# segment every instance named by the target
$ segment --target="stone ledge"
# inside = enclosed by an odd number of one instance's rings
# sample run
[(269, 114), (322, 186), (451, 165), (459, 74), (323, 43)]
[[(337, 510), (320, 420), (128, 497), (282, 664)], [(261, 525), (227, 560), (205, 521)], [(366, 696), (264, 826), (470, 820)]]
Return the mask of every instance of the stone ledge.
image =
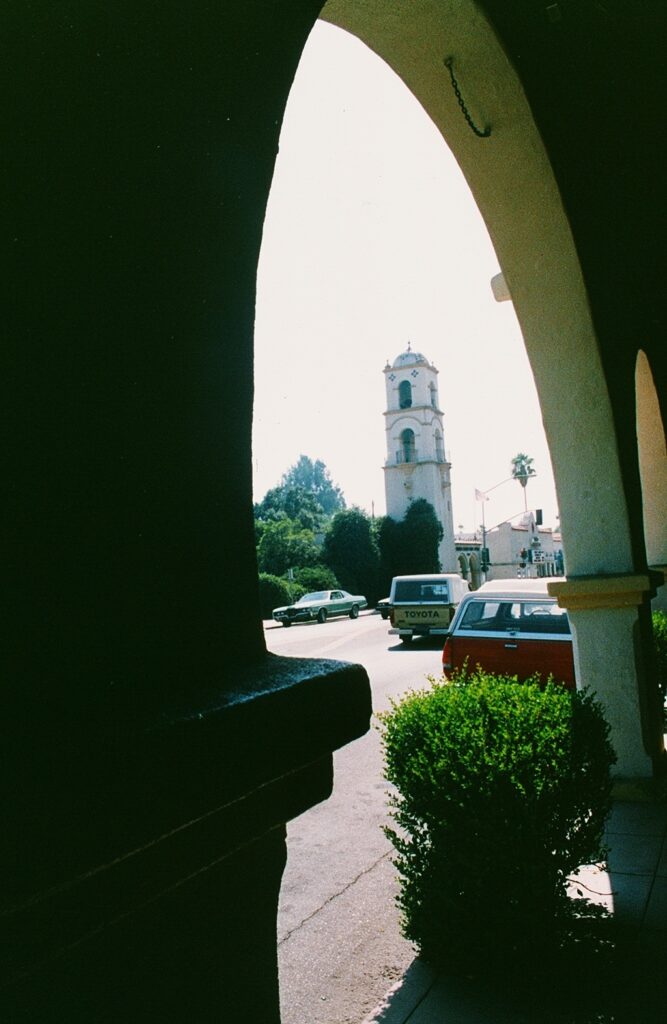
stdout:
[[(239, 670), (217, 687), (192, 685), (190, 701), (158, 701), (133, 716), (128, 705), (107, 706), (105, 721), (99, 713), (87, 720), (49, 719), (50, 731), (35, 730), (32, 746), (27, 731), (7, 729), (5, 750), (10, 771), (3, 780), (3, 842), (0, 847), (3, 888), (0, 911), (23, 905), (35, 897), (120, 860), (224, 808), (226, 821), (233, 822), (237, 810), (254, 794), (263, 794), (268, 784), (277, 787), (274, 805), (266, 805), (267, 817), (254, 816), (254, 836), (306, 807), (291, 808), (289, 779), (368, 730), (372, 711), (369, 679), (363, 667), (334, 661), (269, 656)], [(226, 832), (228, 845), (234, 848), (233, 827)]]
[(557, 598), (559, 606), (571, 610), (582, 610), (610, 608), (638, 607), (652, 588), (649, 574), (628, 574), (626, 575), (602, 575), (575, 577), (562, 581), (548, 582), (547, 588), (550, 595)]
[(95, 715), (74, 720), (61, 711), (48, 733), (38, 728), (39, 746), (29, 746), (27, 725), (15, 716), (3, 810), (1, 932), (9, 953), (0, 966), (0, 1016), (56, 1024), (62, 1020), (88, 1020), (106, 1024), (219, 1019), (220, 1007), (234, 1020), (249, 1019), (278, 1024), (275, 920), (280, 880), (285, 858), (285, 823), (331, 794), (334, 750), (367, 732), (372, 711), (368, 675), (361, 666), (332, 661), (275, 657), (270, 655), (243, 666), (229, 664), (225, 683), (192, 686), (190, 696), (144, 704), (140, 713), (125, 702), (97, 707)]

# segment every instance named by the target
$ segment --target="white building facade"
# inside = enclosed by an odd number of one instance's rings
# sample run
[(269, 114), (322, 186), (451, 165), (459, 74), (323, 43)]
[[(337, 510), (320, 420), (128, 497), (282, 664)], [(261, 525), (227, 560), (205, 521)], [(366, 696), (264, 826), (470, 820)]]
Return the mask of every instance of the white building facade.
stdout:
[(490, 563), (486, 573), (486, 580), (513, 578), (557, 577), (563, 574), (562, 542), (559, 533), (555, 533), (551, 528), (537, 524), (533, 512), (527, 512), (518, 523), (505, 522), (487, 532), (486, 539)]
[(432, 505), (443, 528), (443, 538), (438, 551), (442, 572), (459, 572), (459, 566), (455, 549), (451, 495), (450, 465), (445, 454), (443, 414), (439, 406), (437, 381), (438, 371), (421, 353), (415, 351), (409, 348), (385, 367), (386, 402), (385, 421), (387, 453), (384, 469), (387, 514), (397, 520), (402, 520), (411, 502), (417, 499), (425, 499)]

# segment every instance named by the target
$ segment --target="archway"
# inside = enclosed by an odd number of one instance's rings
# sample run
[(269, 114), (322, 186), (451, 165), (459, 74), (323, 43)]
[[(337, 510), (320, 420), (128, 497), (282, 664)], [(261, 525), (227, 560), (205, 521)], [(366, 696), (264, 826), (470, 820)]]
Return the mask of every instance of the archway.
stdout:
[[(667, 530), (665, 520), (665, 510), (667, 506), (667, 454), (665, 442), (665, 431), (651, 368), (645, 352), (639, 351), (636, 366), (636, 407), (637, 437), (642, 493), (644, 532), (648, 565), (664, 576), (667, 569)], [(658, 592), (653, 605), (667, 610), (667, 595), (663, 586)]]
[(414, 462), (416, 458), (415, 435), (414, 431), (410, 428), (406, 428), (401, 432), (400, 439), (401, 448), (400, 449), (401, 457), (400, 461), (407, 463)]
[[(471, 0), (395, 10), (388, 19), (383, 0), (371, 0), (361, 6), (352, 0), (328, 0), (320, 17), (358, 36), (398, 74), (426, 110), (451, 149), (473, 193), (495, 247), (521, 327), (540, 400), (558, 494), (568, 582), (551, 585), (573, 620), (579, 684), (591, 686), (605, 701), (618, 757), (618, 774), (648, 775), (663, 746), (656, 722), (644, 719), (641, 693), (646, 684), (634, 655), (632, 637), (639, 606), (646, 601), (650, 581), (645, 574), (635, 576), (631, 535), (612, 411), (577, 253), (550, 162), (517, 75), (480, 7)], [(481, 125), (491, 125), (488, 137), (480, 138), (461, 114), (443, 62), (451, 56), (463, 89)], [(601, 647), (613, 636), (618, 663), (610, 674), (608, 658), (600, 658)], [(587, 437), (587, 445), (572, 446), (576, 437)], [(609, 675), (624, 682), (613, 685)]]
[(473, 552), (470, 556), (470, 581), (471, 589), (474, 590), (478, 589), (481, 585), (483, 581), (483, 576), (478, 555)]

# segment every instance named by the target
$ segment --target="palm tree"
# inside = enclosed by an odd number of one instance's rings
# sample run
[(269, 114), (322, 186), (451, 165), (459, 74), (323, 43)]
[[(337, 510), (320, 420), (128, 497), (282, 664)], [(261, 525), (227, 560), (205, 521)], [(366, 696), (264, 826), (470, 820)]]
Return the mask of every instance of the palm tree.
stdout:
[(532, 465), (533, 458), (523, 453), (519, 453), (511, 460), (512, 468), (512, 478), (518, 480), (524, 490), (524, 503), (525, 511), (527, 511), (527, 493), (526, 489), (529, 478), (535, 476), (536, 472)]

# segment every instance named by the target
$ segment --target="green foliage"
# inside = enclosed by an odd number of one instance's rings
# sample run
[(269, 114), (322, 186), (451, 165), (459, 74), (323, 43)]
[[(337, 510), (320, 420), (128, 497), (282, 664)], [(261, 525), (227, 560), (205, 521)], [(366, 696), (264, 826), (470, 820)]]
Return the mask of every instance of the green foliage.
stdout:
[(335, 575), (329, 567), (325, 565), (319, 564), (311, 567), (307, 567), (299, 569), (294, 574), (295, 582), (303, 593), (322, 590), (339, 589), (341, 585)]
[(345, 500), (341, 489), (334, 484), (324, 463), (320, 460), (313, 461), (305, 455), (301, 455), (298, 461), (283, 476), (281, 483), (284, 488), (299, 488), (313, 495), (326, 516), (330, 516), (336, 512), (345, 508)]
[(290, 519), (281, 519), (265, 524), (257, 549), (258, 565), (260, 572), (281, 576), (287, 573), (288, 569), (316, 565), (321, 561), (321, 552), (311, 531), (302, 529)]
[(527, 485), (528, 479), (536, 475), (536, 471), (533, 467), (533, 458), (525, 454), (520, 452), (511, 460), (512, 472), (512, 477), (517, 480), (524, 489)]
[(426, 959), (442, 966), (469, 971), (478, 963), (489, 969), (527, 963), (531, 955), (548, 956), (573, 914), (566, 892), (567, 878), (580, 865), (603, 857), (602, 834), (611, 799), (610, 767), (615, 760), (601, 706), (585, 693), (568, 691), (550, 682), (546, 687), (478, 672), (468, 676), (459, 673), (451, 682), (431, 680), (430, 690), (412, 691), (380, 717), (387, 780), (397, 789), (390, 803), (397, 828), (385, 829), (396, 850), (395, 862), (400, 876), (399, 902), (405, 936), (415, 942)]
[(656, 669), (658, 684), (663, 706), (667, 695), (667, 615), (661, 611), (656, 611), (652, 613), (652, 622)]
[(288, 519), (301, 529), (307, 529), (314, 532), (320, 529), (324, 516), (324, 510), (313, 494), (299, 486), (278, 486), (268, 491), (261, 502), (254, 504), (254, 515), (256, 523), (263, 524)]
[(438, 548), (443, 535), (443, 528), (432, 505), (424, 499), (417, 499), (411, 503), (403, 519), (399, 523), (388, 516), (380, 520), (377, 527), (377, 541), (380, 553), (382, 587), (386, 592), (393, 576), (398, 575), (422, 573), (436, 573), (440, 571)]
[(295, 571), (293, 581), (270, 574), (264, 573), (259, 573), (260, 607), (262, 619), (270, 618), (274, 608), (294, 603), (307, 592), (340, 588), (339, 584), (335, 577), (327, 566), (317, 565)]
[(295, 570), (296, 579), (302, 569), (318, 569), (313, 578), (326, 581), (313, 586), (308, 583), (302, 590), (300, 586), (293, 587), (293, 599), (309, 589), (328, 589), (339, 586), (334, 574), (326, 571), (322, 564), (322, 551), (314, 536), (321, 531), (328, 516), (345, 505), (342, 493), (332, 482), (325, 466), (320, 460), (314, 462), (303, 455), (284, 475), (280, 485), (268, 491), (262, 500), (254, 505), (254, 523), (258, 565), (260, 572), (278, 577), (284, 576), (289, 569)]
[(290, 604), (298, 597), (294, 588), (289, 585), (288, 581), (267, 573), (259, 573), (260, 614), (262, 619), (270, 619), (274, 608)]
[(383, 597), (389, 594), (393, 576), (400, 574), (396, 567), (399, 563), (398, 553), (400, 549), (400, 523), (388, 515), (377, 519), (374, 525), (374, 534), (379, 553), (379, 579), (378, 588)]
[(443, 528), (432, 505), (423, 498), (411, 502), (402, 522), (404, 552), (408, 555), (412, 568), (405, 571), (412, 573), (423, 573), (438, 572), (440, 568), (438, 549), (443, 536)]
[(379, 556), (372, 529), (370, 517), (362, 510), (356, 507), (351, 509), (337, 512), (333, 518), (324, 539), (323, 552), (324, 559), (340, 581), (342, 587), (352, 593), (365, 595), (372, 605), (377, 598)]

